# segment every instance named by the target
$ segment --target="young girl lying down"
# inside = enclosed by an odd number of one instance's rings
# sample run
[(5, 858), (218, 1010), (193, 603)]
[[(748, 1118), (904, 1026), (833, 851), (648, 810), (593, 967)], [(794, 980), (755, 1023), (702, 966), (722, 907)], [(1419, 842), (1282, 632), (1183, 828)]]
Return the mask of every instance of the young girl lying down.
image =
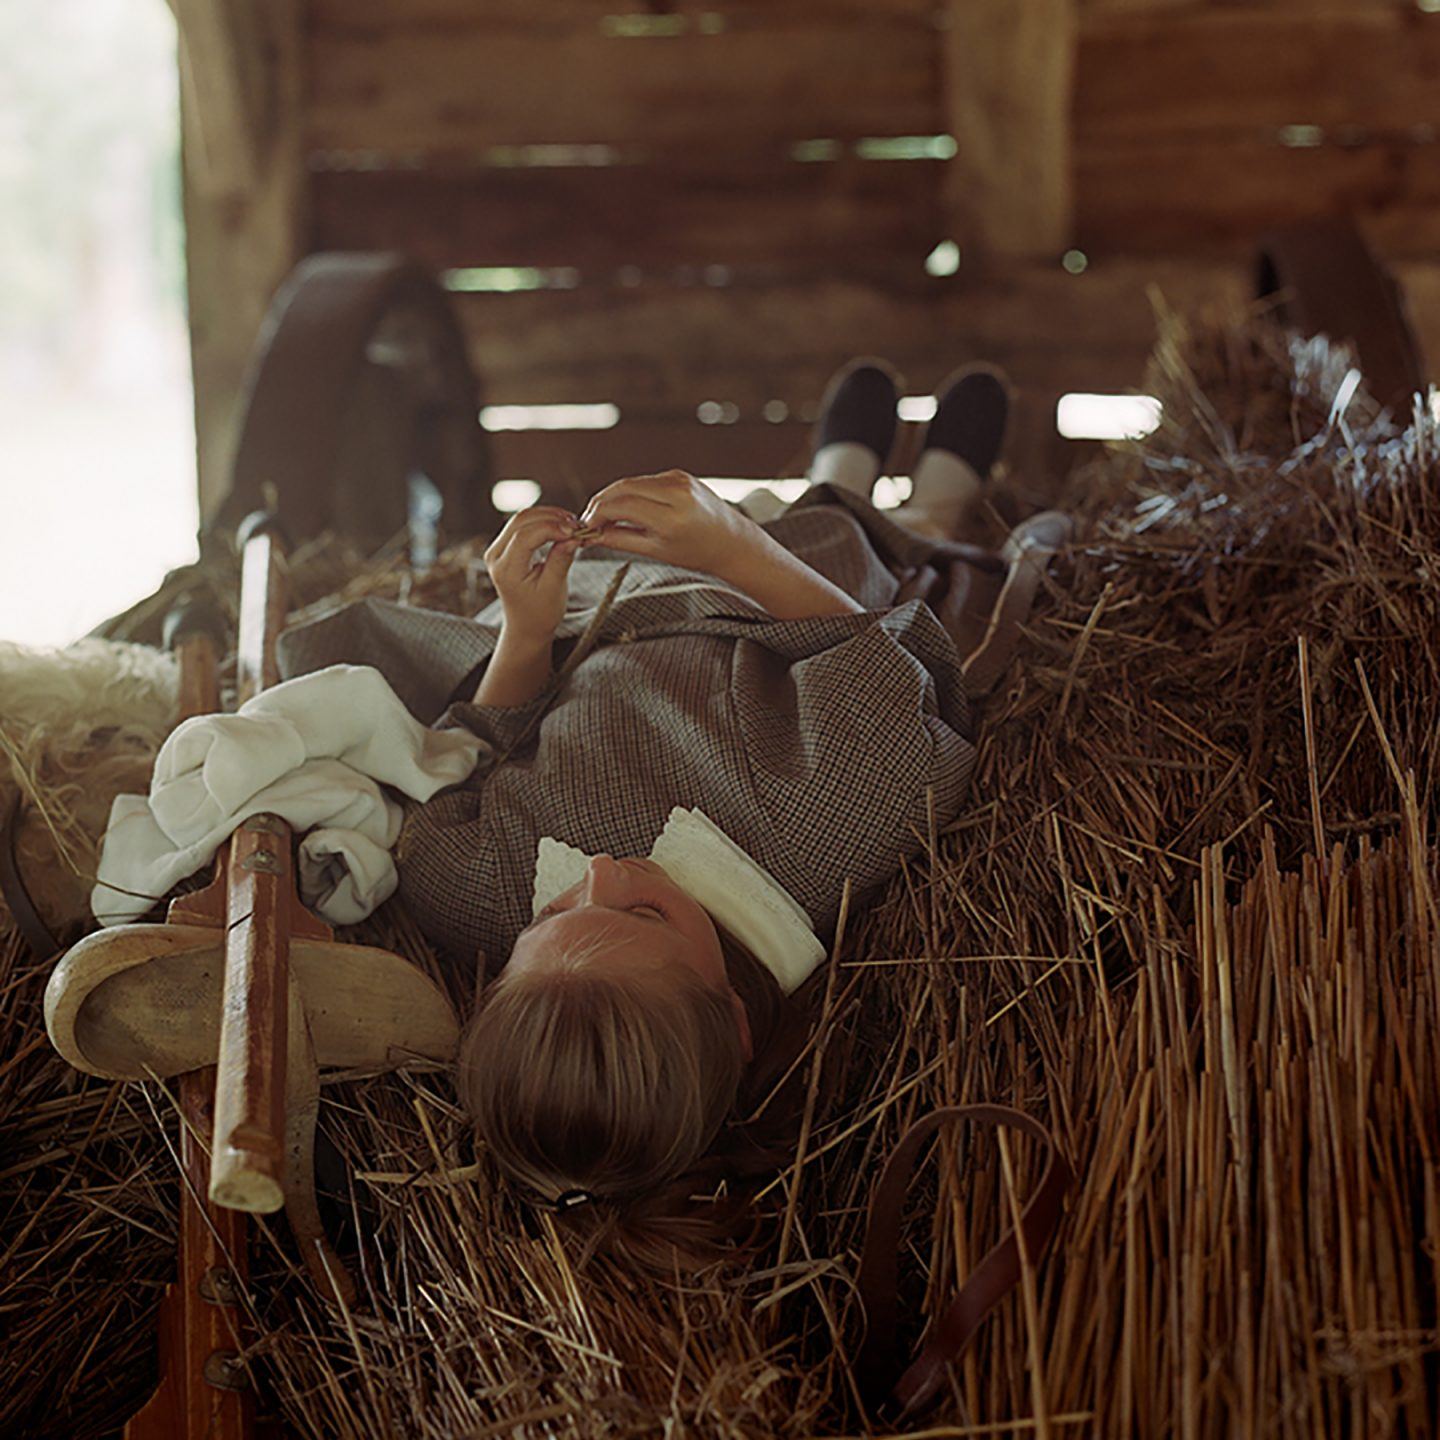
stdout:
[(832, 381), (817, 429), (810, 490), (763, 523), (681, 470), (623, 478), (598, 491), (580, 516), (543, 504), (514, 515), (484, 554), (496, 599), (473, 621), (368, 600), (286, 634), (281, 657), (289, 676), (346, 659), (376, 665), (420, 719), (471, 729), (493, 752), (470, 780), (410, 809), (396, 852), (402, 898), (428, 937), (461, 965), (481, 957), (477, 1007), (458, 1050), (458, 1086), (485, 1148), (532, 1202), (553, 1207), (622, 1259), (663, 1269), (704, 1263), (743, 1223), (738, 1180), (783, 1166), (786, 1151), (744, 1123), (805, 1042), (810, 975), (821, 981), (847, 877), (854, 900), (923, 848), (931, 800), (937, 829), (962, 812), (974, 760), (971, 701), (1009, 657), (988, 623), (1005, 581), (1029, 595), (1045, 558), (1069, 533), (1063, 516), (1035, 517), (998, 556), (950, 539), (1001, 447), (1007, 390), (990, 370), (970, 371), (946, 387), (915, 471), (912, 504), (887, 516), (868, 498), (896, 433), (896, 391), (888, 366), (856, 362)]

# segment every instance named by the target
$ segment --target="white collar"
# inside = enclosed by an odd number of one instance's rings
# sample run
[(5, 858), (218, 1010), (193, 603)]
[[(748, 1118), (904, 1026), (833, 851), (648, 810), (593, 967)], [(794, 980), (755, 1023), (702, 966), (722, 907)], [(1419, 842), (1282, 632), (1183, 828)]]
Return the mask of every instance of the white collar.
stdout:
[[(702, 905), (715, 921), (733, 934), (773, 972), (784, 994), (792, 993), (825, 957), (826, 950), (812, 930), (807, 913), (773, 877), (698, 808), (687, 809), (673, 808), (648, 857), (660, 865), (675, 884)], [(532, 910), (534, 916), (558, 894), (580, 881), (591, 857), (576, 847), (545, 835), (537, 844)]]

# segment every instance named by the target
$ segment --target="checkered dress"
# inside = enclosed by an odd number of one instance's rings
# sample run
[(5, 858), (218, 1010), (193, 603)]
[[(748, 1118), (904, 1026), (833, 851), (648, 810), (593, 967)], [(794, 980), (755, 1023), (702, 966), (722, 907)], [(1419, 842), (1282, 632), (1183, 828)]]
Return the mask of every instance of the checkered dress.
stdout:
[[(865, 607), (865, 613), (779, 620), (715, 577), (600, 546), (584, 548), (571, 566), (569, 611), (555, 633), (556, 679), (528, 704), (510, 707), (469, 704), (497, 640), (502, 609), (495, 595), (474, 620), (367, 599), (285, 632), (279, 649), (286, 679), (340, 662), (375, 665), (422, 722), (466, 727), (487, 744), (472, 779), (409, 809), (397, 851), (401, 897), (431, 941), (463, 964), (482, 950), (493, 974), (529, 920), (538, 840), (548, 834), (590, 853), (645, 857), (674, 805), (699, 807), (798, 900), (824, 943), (832, 941), (844, 879), (850, 876), (853, 900), (922, 848), (931, 788), (938, 829), (961, 813), (975, 758), (972, 711), (960, 668), (1004, 575), (998, 559), (974, 546), (919, 537), (852, 492), (818, 484), (763, 528)], [(619, 588), (597, 625), (596, 611), (622, 567)]]

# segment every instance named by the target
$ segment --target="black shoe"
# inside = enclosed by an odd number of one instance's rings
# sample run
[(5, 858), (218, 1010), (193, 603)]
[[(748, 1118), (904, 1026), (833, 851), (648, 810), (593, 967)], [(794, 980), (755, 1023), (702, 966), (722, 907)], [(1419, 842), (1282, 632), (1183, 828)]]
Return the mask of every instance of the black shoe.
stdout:
[(1001, 452), (1007, 424), (1011, 391), (1008, 380), (998, 367), (976, 364), (961, 368), (947, 378), (938, 392), (936, 413), (930, 422), (920, 448), (920, 455), (927, 449), (939, 449), (951, 452), (967, 462), (982, 479), (986, 478)]
[(859, 443), (877, 455), (877, 473), (884, 473), (897, 430), (898, 373), (886, 361), (873, 357), (863, 357), (850, 362), (835, 373), (827, 385), (814, 431), (812, 456), (827, 445), (840, 442)]

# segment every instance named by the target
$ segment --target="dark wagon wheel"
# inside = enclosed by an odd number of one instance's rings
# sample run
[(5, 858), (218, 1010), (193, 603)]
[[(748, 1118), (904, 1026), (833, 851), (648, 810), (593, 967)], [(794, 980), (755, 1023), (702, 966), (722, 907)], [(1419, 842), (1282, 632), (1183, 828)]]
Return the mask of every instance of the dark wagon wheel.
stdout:
[(478, 422), (479, 387), (450, 298), (425, 268), (399, 254), (320, 253), (299, 263), (274, 297), (252, 355), (241, 402), (242, 416), (229, 493), (207, 530), (232, 533), (247, 513), (267, 505), (266, 486), (274, 485), (279, 513), (295, 541), (329, 530), (366, 545), (380, 545), (410, 526), (413, 561), (427, 564), (437, 520), (445, 543), (498, 530), (503, 522), (491, 500), (491, 475), (486, 437)]
[(1264, 234), (1257, 244), (1256, 297), (1278, 296), (1277, 318), (1309, 334), (1320, 333), (1354, 345), (1369, 393), (1402, 424), (1409, 421), (1413, 393), (1427, 389), (1429, 375), (1401, 287), (1385, 265), (1372, 252), (1359, 230), (1348, 221), (1327, 219), (1309, 222)]

